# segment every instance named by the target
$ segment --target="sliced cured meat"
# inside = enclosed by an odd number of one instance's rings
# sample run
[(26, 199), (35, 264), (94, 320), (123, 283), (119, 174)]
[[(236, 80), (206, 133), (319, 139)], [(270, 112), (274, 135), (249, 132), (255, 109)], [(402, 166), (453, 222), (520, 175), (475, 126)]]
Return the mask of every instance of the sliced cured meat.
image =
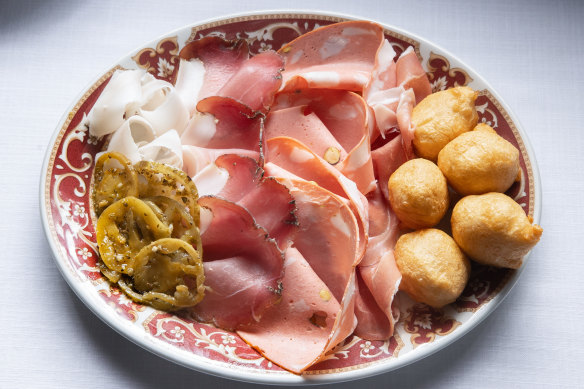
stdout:
[(285, 70), (283, 74), (283, 90), (292, 90), (308, 88), (318, 88), (341, 89), (361, 92), (369, 80), (371, 72), (375, 63), (376, 54), (384, 38), (382, 27), (374, 23), (363, 21), (348, 21), (334, 24), (320, 28), (299, 37), (281, 48), (279, 52), (285, 59)]
[(180, 58), (179, 68), (175, 85), (175, 89), (181, 98), (186, 108), (191, 115), (194, 113), (196, 105), (200, 97), (198, 97), (203, 85), (205, 73), (205, 69), (202, 61), (195, 59), (188, 61)]
[(311, 182), (285, 179), (279, 179), (290, 191), (295, 201), (298, 227), (294, 240), (294, 247), (298, 249), (316, 273), (328, 286), (337, 300), (341, 302), (354, 267), (358, 262), (358, 228), (356, 219), (348, 206), (336, 195)]
[(399, 124), (400, 131), (405, 154), (408, 160), (409, 159), (415, 158), (412, 144), (414, 136), (414, 129), (411, 123), (411, 115), (416, 102), (416, 98), (412, 89), (406, 89), (401, 95), (399, 104), (396, 111), (397, 120)]
[(239, 335), (254, 348), (278, 365), (294, 373), (299, 374), (319, 360), (329, 347), (329, 338), (333, 332), (337, 323), (337, 317), (341, 309), (340, 305), (327, 286), (314, 272), (301, 254), (295, 248), (291, 248), (286, 251), (285, 270), (282, 282), (283, 287), (281, 302), (267, 310), (259, 322), (238, 331)]
[(372, 156), (376, 177), (378, 181), (379, 188), (387, 201), (389, 201), (388, 190), (388, 182), (391, 175), (399, 166), (407, 161), (407, 157), (403, 146), (402, 135), (399, 135), (381, 147), (372, 151)]
[(399, 57), (396, 63), (396, 78), (397, 84), (404, 87), (404, 89), (413, 89), (416, 99), (416, 104), (418, 103), (427, 96), (432, 93), (432, 87), (422, 66), (412, 46), (409, 46)]
[(255, 151), (259, 151), (260, 134), (263, 120), (263, 116), (250, 108), (231, 98), (214, 96), (203, 99), (197, 105), (197, 110), (204, 113), (213, 115), (202, 117), (200, 122), (188, 126), (181, 138), (184, 144), (191, 144), (197, 146), (217, 149), (240, 148)]
[(252, 109), (267, 112), (273, 101), (274, 95), (281, 85), (282, 81), (281, 72), (283, 68), (283, 58), (274, 51), (267, 51), (254, 56), (243, 62), (238, 70), (217, 93), (218, 96), (230, 97), (243, 103)]
[(257, 224), (267, 230), (271, 238), (275, 239), (282, 250), (288, 246), (291, 239), (296, 230), (297, 222), (295, 214), (296, 209), (294, 200), (288, 188), (278, 182), (272, 177), (264, 177), (263, 171), (258, 165), (256, 160), (246, 157), (230, 154), (226, 154), (217, 158), (215, 165), (228, 173), (229, 177), (224, 186), (217, 195), (233, 202), (247, 209), (254, 218)]
[(361, 298), (370, 311), (375, 311), (370, 306), (365, 288), (367, 289), (387, 319), (387, 324), (378, 319), (373, 320), (377, 325), (384, 324), (380, 329), (371, 323), (364, 323), (360, 331), (363, 335), (367, 327), (370, 332), (365, 338), (370, 339), (387, 339), (393, 332), (393, 326), (399, 317), (399, 311), (392, 310), (392, 304), (401, 279), (401, 275), (394, 259), (393, 252), (399, 233), (398, 220), (391, 210), (387, 202), (383, 197), (379, 189), (369, 199), (369, 210), (371, 234), (365, 255), (359, 266), (359, 272), (364, 285), (359, 285)]
[(379, 307), (360, 274), (357, 271), (358, 291), (355, 303), (355, 313), (358, 323), (354, 331), (354, 335), (358, 336), (364, 339), (371, 340), (376, 340), (387, 339), (393, 334), (389, 332), (392, 328), (388, 318), (385, 314)]
[(213, 163), (219, 156), (227, 154), (234, 154), (251, 158), (257, 161), (259, 160), (259, 152), (250, 150), (240, 149), (212, 149), (189, 145), (182, 145), (183, 157), (183, 169), (192, 179), (207, 166)]
[(287, 136), (298, 140), (306, 145), (316, 154), (323, 157), (329, 148), (335, 148), (338, 152), (337, 164), (340, 159), (346, 158), (347, 153), (316, 114), (310, 110), (309, 106), (295, 106), (293, 107), (276, 110), (269, 114), (266, 121), (266, 139), (282, 136)]
[(372, 71), (371, 76), (363, 92), (364, 98), (368, 101), (374, 101), (378, 98), (376, 96), (381, 92), (394, 88), (397, 84), (396, 64), (393, 60), (396, 54), (390, 43), (386, 40), (384, 40), (376, 55), (374, 67)]
[(267, 161), (280, 169), (269, 166), (268, 173), (277, 177), (290, 178), (289, 174), (306, 180), (315, 182), (324, 189), (349, 200), (349, 206), (357, 218), (359, 243), (358, 258), (363, 255), (367, 242), (368, 231), (367, 200), (358, 190), (354, 182), (343, 176), (340, 172), (314, 153), (299, 141), (286, 137), (276, 137), (267, 141)]
[(339, 170), (347, 177), (356, 183), (361, 193), (367, 193), (373, 190), (375, 186), (370, 150), (368, 107), (363, 99), (356, 93), (338, 90), (305, 89), (287, 93), (278, 93), (277, 102), (266, 123), (266, 139), (277, 136), (287, 136), (297, 139), (308, 146), (315, 153)]
[(213, 215), (201, 236), (204, 254), (205, 286), (205, 298), (190, 311), (200, 321), (209, 322), (226, 329), (236, 329), (259, 320), (265, 310), (279, 301), (281, 296), (284, 256), (273, 239), (269, 238), (266, 230), (256, 225), (252, 216), (245, 209), (230, 201), (208, 196), (199, 199), (199, 205), (209, 211)]
[(241, 67), (244, 61), (249, 58), (249, 51), (247, 41), (243, 40), (228, 41), (218, 37), (206, 37), (188, 43), (180, 52), (180, 58), (187, 60), (199, 60), (204, 64), (205, 74), (203, 84), (199, 94), (200, 99), (215, 95), (226, 83)]

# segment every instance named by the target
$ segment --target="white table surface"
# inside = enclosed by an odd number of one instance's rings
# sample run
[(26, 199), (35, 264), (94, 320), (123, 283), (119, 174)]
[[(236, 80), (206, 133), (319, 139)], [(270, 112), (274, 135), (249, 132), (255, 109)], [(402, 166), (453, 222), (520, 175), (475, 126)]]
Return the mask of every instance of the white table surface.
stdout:
[(325, 10), (353, 14), (400, 27), (430, 40), (459, 57), (491, 83), (523, 123), (536, 154), (543, 184), (543, 235), (519, 281), (502, 305), (482, 324), (453, 345), (428, 358), (394, 372), (351, 383), (339, 384), (338, 388), (436, 388), (575, 387), (584, 385), (584, 252), (584, 93), (584, 1), (392, 1), (346, 0), (281, 2), (256, 0), (234, 1), (41, 1), (4, 1), (0, 2), (0, 244), (0, 290), (3, 302), (0, 317), (0, 388), (195, 388), (250, 388), (255, 386), (216, 378), (169, 363), (124, 339), (91, 313), (70, 290), (53, 261), (39, 218), (38, 186), (42, 161), (49, 141), (63, 112), (88, 83), (126, 53), (166, 32), (197, 21), (237, 12), (288, 7)]

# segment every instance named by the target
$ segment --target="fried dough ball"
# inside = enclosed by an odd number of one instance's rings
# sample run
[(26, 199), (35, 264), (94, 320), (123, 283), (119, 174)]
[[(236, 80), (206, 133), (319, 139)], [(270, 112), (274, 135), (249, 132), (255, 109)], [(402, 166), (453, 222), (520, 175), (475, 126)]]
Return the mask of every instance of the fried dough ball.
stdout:
[(460, 134), (470, 131), (477, 125), (478, 117), (474, 102), (479, 94), (468, 87), (458, 87), (430, 94), (414, 107), (411, 119), (415, 129), (413, 142), (416, 154), (421, 157), (435, 161), (441, 149)]
[(500, 136), (490, 126), (480, 123), (473, 131), (462, 134), (447, 144), (438, 155), (438, 166), (445, 176), (452, 188), (462, 195), (473, 195), (491, 192), (505, 192), (520, 175), (519, 152), (513, 145)]
[(431, 227), (437, 224), (447, 211), (449, 204), (447, 181), (438, 167), (432, 162), (421, 158), (408, 161), (400, 166), (390, 177), (388, 184), (389, 198), (391, 206), (396, 215), (405, 227), (415, 229)]
[(416, 301), (425, 303), (437, 309), (455, 301), (465, 288), (470, 274), (471, 265), (469, 260), (449, 235), (439, 229), (424, 229), (402, 235), (397, 242), (395, 249), (395, 257), (397, 265), (402, 275), (402, 280), (400, 284), (400, 289), (405, 291)]
[(487, 265), (516, 269), (521, 266), (523, 258), (528, 252), (539, 240), (542, 234), (542, 228), (537, 225), (532, 225), (532, 221), (527, 216), (520, 205), (504, 194), (492, 192), (487, 194), (467, 196), (460, 200), (454, 207), (451, 220), (452, 232), (455, 241), (466, 254), (477, 262)]

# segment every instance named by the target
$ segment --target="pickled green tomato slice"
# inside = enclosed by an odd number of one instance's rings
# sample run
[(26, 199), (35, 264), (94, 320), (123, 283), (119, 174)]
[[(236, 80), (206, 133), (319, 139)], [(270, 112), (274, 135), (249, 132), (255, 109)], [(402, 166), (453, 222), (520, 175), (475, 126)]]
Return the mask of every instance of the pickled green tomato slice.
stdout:
[(133, 166), (138, 175), (138, 192), (140, 198), (159, 196), (168, 197), (184, 205), (192, 217), (196, 226), (199, 226), (199, 207), (197, 202), (198, 198), (198, 192), (195, 185), (187, 174), (182, 171), (167, 165), (150, 161), (141, 161)]
[(202, 244), (198, 227), (195, 223), (192, 216), (187, 210), (185, 206), (173, 199), (162, 196), (155, 196), (142, 199), (154, 212), (160, 220), (164, 222), (170, 229), (172, 238), (181, 239), (194, 246), (200, 254), (202, 250)]
[(170, 230), (156, 215), (148, 205), (139, 199), (130, 196), (117, 201), (103, 211), (97, 222), (96, 234), (99, 251), (102, 261), (111, 271), (131, 275), (133, 274), (135, 258), (139, 251), (145, 246), (156, 240), (170, 236)]
[(96, 162), (94, 173), (93, 198), (94, 206), (96, 215), (99, 216), (103, 210), (115, 202), (125, 197), (138, 195), (138, 177), (130, 161), (122, 154), (115, 152), (110, 152), (102, 155)]
[(204, 296), (204, 283), (205, 279), (202, 261), (197, 251), (189, 244), (182, 239), (165, 238), (156, 241), (141, 249), (135, 258), (133, 280), (130, 284), (126, 279), (120, 280), (119, 285), (135, 301), (148, 304), (155, 308), (168, 311), (193, 306), (200, 302)]

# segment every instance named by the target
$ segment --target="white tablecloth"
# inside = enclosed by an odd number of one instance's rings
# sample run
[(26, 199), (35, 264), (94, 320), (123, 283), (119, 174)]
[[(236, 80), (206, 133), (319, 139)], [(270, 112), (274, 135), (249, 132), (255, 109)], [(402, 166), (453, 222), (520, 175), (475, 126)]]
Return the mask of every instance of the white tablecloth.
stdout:
[(236, 1), (106, 1), (7, 0), (0, 2), (0, 170), (0, 248), (0, 289), (3, 302), (0, 318), (0, 387), (5, 388), (120, 388), (199, 387), (244, 388), (254, 386), (208, 376), (167, 362), (124, 339), (91, 313), (70, 290), (53, 261), (39, 218), (38, 184), (42, 160), (50, 138), (60, 118), (74, 98), (94, 78), (122, 56), (163, 33), (196, 21), (238, 12), (291, 6), (353, 14), (400, 27), (426, 38), (452, 52), (487, 79), (517, 115), (526, 130), (536, 154), (543, 184), (543, 239), (536, 248), (520, 280), (503, 304), (484, 323), (453, 345), (428, 358), (394, 372), (351, 383), (337, 385), (341, 388), (363, 387), (374, 388), (429, 387), (433, 388), (576, 387), (584, 383), (584, 304), (584, 244), (584, 154), (584, 70), (584, 3), (579, 1), (393, 1), (297, 0), (293, 3), (256, 0)]

